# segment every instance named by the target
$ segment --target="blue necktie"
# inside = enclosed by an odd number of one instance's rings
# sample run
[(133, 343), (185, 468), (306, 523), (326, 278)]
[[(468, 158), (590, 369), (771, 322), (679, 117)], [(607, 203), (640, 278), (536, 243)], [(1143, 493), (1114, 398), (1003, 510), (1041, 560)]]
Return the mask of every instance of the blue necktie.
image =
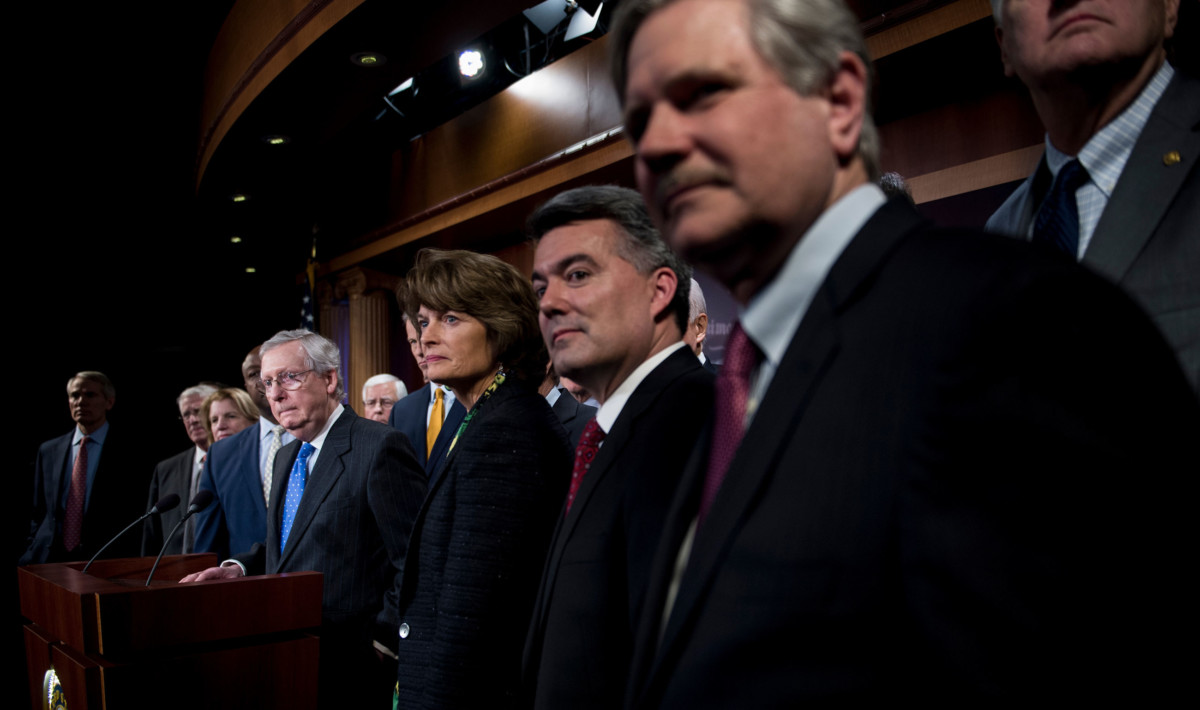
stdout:
[(280, 541), (280, 555), (284, 551), (306, 483), (308, 459), (316, 449), (310, 443), (304, 442), (291, 470), (289, 477), (285, 496), (283, 521), (282, 521)]
[(1073, 259), (1077, 259), (1079, 239), (1079, 219), (1075, 193), (1077, 189), (1088, 181), (1089, 176), (1078, 160), (1071, 160), (1062, 166), (1039, 210), (1033, 234), (1033, 241), (1056, 248), (1069, 255)]

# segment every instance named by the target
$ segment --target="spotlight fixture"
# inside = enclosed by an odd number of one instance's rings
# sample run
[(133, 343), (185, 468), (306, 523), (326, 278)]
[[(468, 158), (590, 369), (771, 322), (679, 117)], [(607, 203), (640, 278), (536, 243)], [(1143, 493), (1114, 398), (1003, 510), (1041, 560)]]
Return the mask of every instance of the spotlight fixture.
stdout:
[(569, 41), (592, 32), (597, 25), (604, 3), (599, 4), (594, 13), (590, 14), (580, 6), (576, 0), (546, 0), (531, 8), (523, 11), (524, 16), (544, 34), (548, 35), (565, 19), (569, 17), (570, 21), (564, 35), (564, 41)]
[(473, 50), (466, 50), (461, 53), (459, 57), (459, 68), (462, 75), (469, 78), (477, 76), (484, 68), (483, 56), (479, 51)]
[(359, 66), (366, 67), (377, 67), (382, 66), (387, 63), (387, 57), (381, 54), (373, 52), (360, 52), (353, 55), (350, 59), (351, 62)]

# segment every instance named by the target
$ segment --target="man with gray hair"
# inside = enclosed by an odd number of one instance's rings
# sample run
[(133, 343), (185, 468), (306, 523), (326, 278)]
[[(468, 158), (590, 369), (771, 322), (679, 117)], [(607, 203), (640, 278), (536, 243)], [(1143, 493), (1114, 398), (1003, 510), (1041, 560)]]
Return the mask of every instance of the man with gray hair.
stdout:
[(1066, 253), (1119, 285), (1143, 307), (1172, 346), (1195, 390), (1200, 393), (1200, 280), (1195, 276), (1200, 259), (1200, 117), (1200, 79), (1176, 71), (1167, 60), (1166, 42), (1173, 36), (1180, 0), (1096, 0), (1086, 3), (1066, 3), (1049, 0), (991, 1), (1005, 74), (1018, 77), (1028, 87), (1035, 107), (1046, 128), (1045, 153), (1037, 167), (988, 221), (987, 229), (1015, 235)]
[(629, 666), (636, 619), (641, 615), (641, 599), (668, 504), (712, 401), (712, 378), (681, 340), (688, 316), (687, 288), (691, 272), (664, 244), (636, 192), (612, 185), (571, 189), (550, 199), (529, 217), (528, 231), (537, 241), (532, 277), (540, 308), (540, 323), (556, 372), (571, 378), (595, 395), (601, 406), (579, 436), (572, 479), (563, 515), (554, 534), (525, 651), (524, 678), (535, 708), (608, 708), (620, 705)]
[(217, 567), (183, 578), (183, 582), (239, 577), (243, 575), (313, 570), (324, 574), (323, 619), (321, 632), (320, 703), (322, 707), (385, 706), (395, 677), (395, 667), (383, 668), (372, 648), (373, 641), (393, 649), (397, 640), (396, 584), (404, 562), (409, 533), (425, 492), (425, 477), (406, 438), (392, 428), (358, 416), (339, 402), (343, 396), (338, 348), (330, 340), (305, 330), (280, 331), (262, 345), (262, 383), (275, 419), (298, 439), (282, 449), (276, 458), (265, 545), (257, 545)]
[[(186, 388), (177, 399), (179, 415), (191, 444), (186, 450), (156, 464), (150, 483), (147, 510), (163, 496), (175, 492), (182, 504), (173, 509), (147, 519), (143, 525), (142, 556), (156, 556), (163, 547), (165, 533), (170, 532), (186, 512), (188, 501), (198, 492), (200, 479), (209, 445), (208, 431), (202, 420), (202, 406), (206, 398), (218, 389), (210, 384), (200, 384)], [(195, 539), (195, 517), (187, 521), (182, 532), (176, 535), (166, 547), (166, 554), (187, 554), (194, 551)]]
[[(39, 448), (36, 461), (33, 507), (26, 549), (19, 561), (20, 565), (88, 559), (114, 535), (141, 515), (149, 469), (130, 457), (122, 435), (113, 437), (108, 415), (115, 402), (115, 389), (108, 376), (96, 370), (76, 373), (67, 383), (68, 405), (75, 426), (66, 434), (43, 443)], [(141, 542), (135, 534), (117, 540), (103, 555), (108, 558), (137, 556)]]
[(366, 418), (382, 423), (387, 424), (392, 409), (397, 402), (408, 394), (405, 384), (397, 377), (387, 373), (371, 376), (364, 384), (362, 390), (362, 399)]
[(703, 349), (707, 334), (708, 318), (706, 302), (702, 288), (696, 278), (691, 278), (690, 283), (688, 323), (683, 336), (683, 341), (696, 355), (705, 369), (716, 375), (717, 367), (704, 354)]
[(1138, 309), (1120, 291), (1075, 265), (1016, 241), (965, 230), (932, 230), (903, 198), (887, 201), (875, 183), (878, 150), (869, 110), (870, 66), (856, 18), (840, 0), (629, 0), (619, 6), (611, 34), (614, 82), (623, 103), (638, 185), (670, 246), (727, 287), (740, 307), (717, 381), (713, 415), (688, 464), (664, 527), (642, 604), (626, 707), (799, 707), (815, 705), (990, 704), (1155, 692), (1168, 645), (1154, 634), (1186, 614), (1182, 560), (1191, 529), (1180, 486), (1200, 465), (1195, 448), (1182, 445), (1200, 425), (1200, 410), (1170, 352)]

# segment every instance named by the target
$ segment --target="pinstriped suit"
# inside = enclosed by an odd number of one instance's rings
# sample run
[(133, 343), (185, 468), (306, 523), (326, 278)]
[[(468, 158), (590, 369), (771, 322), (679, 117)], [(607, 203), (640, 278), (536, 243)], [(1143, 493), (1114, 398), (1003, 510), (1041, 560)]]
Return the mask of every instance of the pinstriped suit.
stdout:
[(394, 646), (396, 635), (396, 588), (403, 565), (410, 528), (425, 495), (425, 476), (406, 438), (392, 427), (357, 416), (347, 407), (331, 428), (309, 475), (284, 552), (279, 552), (280, 529), (287, 483), (302, 442), (296, 441), (282, 448), (276, 458), (265, 546), (257, 544), (250, 555), (238, 556), (250, 574), (313, 570), (324, 574), (321, 682), (322, 705), (351, 691), (366, 664), (375, 663), (370, 645), (373, 638)]

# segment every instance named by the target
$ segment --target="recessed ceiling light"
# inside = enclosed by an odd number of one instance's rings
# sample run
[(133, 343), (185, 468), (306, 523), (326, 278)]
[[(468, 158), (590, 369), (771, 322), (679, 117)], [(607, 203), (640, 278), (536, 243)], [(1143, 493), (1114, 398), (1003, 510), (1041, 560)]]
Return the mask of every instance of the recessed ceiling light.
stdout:
[(234, 244), (238, 244), (242, 242), (242, 238), (239, 236), (231, 236), (230, 241), (230, 242)]
[(290, 143), (290, 138), (283, 135), (274, 134), (272, 135), (267, 135), (262, 138), (263, 142), (269, 145), (276, 146), (282, 146)]
[(387, 60), (386, 56), (373, 52), (361, 52), (351, 56), (351, 62), (359, 66), (368, 67), (377, 67), (386, 64)]
[(231, 196), (231, 200), (235, 203), (239, 203), (247, 201), (248, 197), (247, 195), (240, 193), (236, 193)]
[(246, 267), (245, 270), (246, 273), (256, 273), (256, 269), (253, 267)]

